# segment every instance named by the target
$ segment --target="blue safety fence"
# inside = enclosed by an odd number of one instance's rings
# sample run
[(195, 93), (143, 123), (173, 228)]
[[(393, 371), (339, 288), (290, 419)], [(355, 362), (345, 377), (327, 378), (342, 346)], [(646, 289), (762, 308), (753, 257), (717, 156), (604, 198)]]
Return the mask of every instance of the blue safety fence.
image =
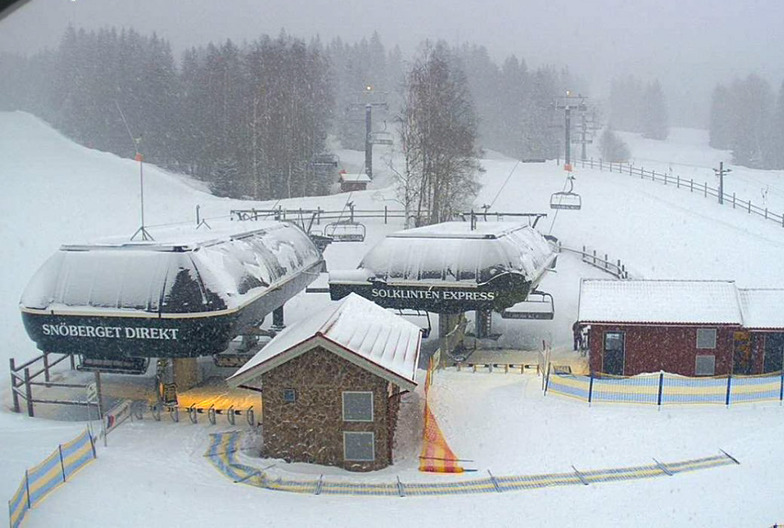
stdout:
[(657, 405), (674, 404), (725, 404), (784, 400), (784, 371), (761, 375), (746, 376), (688, 377), (663, 372), (655, 374), (646, 374), (630, 377), (622, 377), (606, 375), (578, 375), (562, 373), (550, 368), (545, 384), (545, 393), (550, 392), (592, 403), (627, 403)]
[(47, 494), (66, 481), (77, 471), (96, 458), (94, 442), (90, 432), (86, 430), (71, 441), (61, 445), (42, 462), (26, 471), (23, 479), (18, 489), (9, 501), (9, 518), (11, 527), (16, 528), (21, 524), (27, 511), (41, 502)]
[(406, 483), (401, 482), (399, 478), (395, 482), (327, 481), (321, 476), (317, 479), (290, 479), (280, 476), (273, 478), (263, 469), (239, 463), (237, 458), (240, 447), (240, 431), (213, 434), (205, 455), (220, 472), (236, 483), (241, 483), (270, 490), (319, 495), (366, 496), (425, 496), (494, 493), (570, 485), (587, 485), (596, 483), (643, 479), (674, 475), (678, 473), (707, 469), (726, 465), (739, 464), (738, 460), (723, 451), (719, 455), (677, 462), (665, 463), (655, 460), (653, 464), (619, 468), (581, 471), (573, 467), (573, 472), (520, 476), (495, 476), (488, 471), (488, 477), (464, 480)]

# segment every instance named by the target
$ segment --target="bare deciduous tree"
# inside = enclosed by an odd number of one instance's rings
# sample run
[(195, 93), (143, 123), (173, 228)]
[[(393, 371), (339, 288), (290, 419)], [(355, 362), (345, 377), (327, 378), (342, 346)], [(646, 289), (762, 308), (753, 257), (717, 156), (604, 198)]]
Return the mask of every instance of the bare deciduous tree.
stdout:
[(481, 169), (478, 163), (477, 122), (465, 76), (444, 42), (433, 45), (427, 41), (408, 73), (406, 99), (400, 120), (401, 141), (405, 162), (401, 180), (404, 184), (404, 204), (409, 203), (418, 222), (432, 224), (450, 219), (470, 202), (479, 190), (476, 175)]

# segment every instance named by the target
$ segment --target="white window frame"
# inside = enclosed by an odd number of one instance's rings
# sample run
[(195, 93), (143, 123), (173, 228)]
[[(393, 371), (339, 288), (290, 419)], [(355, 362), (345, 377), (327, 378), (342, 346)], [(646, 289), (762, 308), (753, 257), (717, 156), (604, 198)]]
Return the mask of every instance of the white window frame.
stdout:
[[(357, 462), (374, 462), (375, 460), (376, 447), (375, 444), (375, 432), (343, 431), (343, 449), (344, 461)], [(347, 445), (347, 437), (351, 436), (353, 435), (358, 435), (367, 437), (369, 435), (371, 440), (372, 452), (372, 458), (366, 459), (348, 458), (348, 454), (346, 449)]]
[[(715, 376), (716, 356), (712, 354), (707, 354), (705, 355), (697, 355), (695, 359), (695, 376)], [(699, 368), (701, 358), (704, 361), (708, 359), (712, 360), (712, 370), (710, 373), (706, 372), (700, 372)]]
[[(715, 350), (717, 347), (717, 343), (718, 333), (716, 328), (698, 328), (696, 334), (696, 341), (695, 345), (698, 350)], [(704, 337), (706, 332), (713, 332), (712, 346), (700, 346), (701, 338), (700, 340), (701, 333)]]
[[(342, 391), (342, 417), (344, 422), (357, 422), (370, 423), (374, 422), (375, 413), (374, 404), (374, 397), (372, 391)], [(370, 419), (353, 419), (347, 418), (346, 413), (346, 395), (351, 394), (370, 394)]]

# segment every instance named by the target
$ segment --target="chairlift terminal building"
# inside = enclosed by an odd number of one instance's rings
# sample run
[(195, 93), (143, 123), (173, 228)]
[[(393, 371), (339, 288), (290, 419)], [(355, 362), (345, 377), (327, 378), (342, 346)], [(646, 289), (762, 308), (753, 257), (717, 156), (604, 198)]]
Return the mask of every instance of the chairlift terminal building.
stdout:
[(526, 299), (542, 279), (546, 271), (554, 265), (556, 255), (549, 244), (540, 233), (528, 225), (505, 222), (448, 222), (399, 232), (388, 236), (368, 252), (356, 270), (332, 271), (329, 277), (330, 294), (333, 300), (340, 299), (353, 292), (385, 308), (425, 310), (436, 313), (459, 313), (474, 310), (494, 310), (500, 312)]
[(230, 341), (245, 330), (260, 324), (266, 315), (281, 306), (315, 279), (323, 266), (322, 256), (306, 234), (292, 224), (273, 222), (254, 222), (252, 230), (241, 223), (233, 222), (216, 230), (178, 230), (155, 234), (157, 241), (133, 242), (109, 242), (100, 244), (62, 246), (32, 277), (21, 298), (20, 309), (26, 330), (39, 349), (49, 352), (74, 353), (90, 358), (115, 359), (134, 357), (184, 358), (215, 354), (226, 349)]

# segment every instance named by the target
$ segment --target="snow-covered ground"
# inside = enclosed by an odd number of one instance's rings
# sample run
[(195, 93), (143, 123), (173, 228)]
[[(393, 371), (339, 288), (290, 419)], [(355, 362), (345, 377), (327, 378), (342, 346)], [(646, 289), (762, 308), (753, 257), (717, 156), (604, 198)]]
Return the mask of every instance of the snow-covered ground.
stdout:
[[(475, 525), (480, 522), (498, 526), (768, 526), (784, 520), (779, 494), (784, 491), (783, 414), (778, 403), (729, 407), (673, 407), (660, 410), (632, 406), (596, 407), (539, 393), (540, 380), (530, 375), (448, 373), (439, 374), (431, 393), (435, 412), (450, 444), (459, 456), (475, 461), (466, 465), (498, 475), (547, 473), (651, 463), (653, 457), (664, 462), (715, 454), (722, 448), (737, 457), (742, 464), (664, 478), (512, 493), (422, 498), (311, 497), (268, 491), (235, 484), (221, 476), (203, 457), (210, 433), (227, 427), (145, 421), (126, 424), (111, 434), (109, 448), (100, 448), (98, 460), (28, 513), (27, 526), (204, 526), (249, 524), (307, 526)], [(538, 226), (570, 247), (589, 246), (624, 262), (637, 277), (734, 279), (742, 287), (781, 287), (784, 279), (784, 228), (684, 191), (614, 173), (577, 169), (575, 190), (584, 198), (582, 211), (549, 211), (550, 194), (563, 188), (565, 173), (554, 164), (523, 164), (495, 155), (484, 161), (483, 187), (475, 207), (494, 202), (493, 210), (550, 213)], [(20, 113), (0, 113), (0, 170), (5, 184), (0, 199), (0, 245), (4, 250), (0, 292), (0, 360), (30, 358), (37, 352), (22, 328), (17, 302), (25, 285), (40, 264), (62, 243), (133, 232), (138, 228), (138, 163), (75, 145), (32, 116)], [(544, 338), (557, 350), (569, 349), (580, 278), (603, 276), (571, 254), (560, 255), (557, 273), (547, 276), (541, 287), (556, 297), (555, 321), (494, 321), (494, 330), (503, 332), (502, 344), (536, 349)], [(76, 434), (85, 424), (28, 418), (10, 413), (7, 388), (0, 418), (0, 439), (5, 450), (0, 460), (0, 497), (10, 497), (26, 470)], [(146, 216), (148, 225), (194, 222), (196, 204), (205, 217), (227, 216), (230, 208), (273, 205), (218, 199), (203, 192), (197, 182), (144, 165)], [(666, 143), (625, 135), (637, 164), (714, 184), (713, 167), (730, 156), (707, 147), (707, 137), (702, 131), (674, 130)], [(396, 464), (382, 472), (351, 478), (451, 479), (416, 473), (418, 395), (405, 405)], [(727, 182), (728, 191), (756, 202), (764, 187), (772, 211), (784, 210), (782, 173), (733, 167)], [(370, 245), (401, 225), (371, 222), (365, 244), (334, 244), (325, 251), (330, 269), (353, 268)], [(358, 209), (396, 207), (393, 190), (383, 185), (386, 153), (380, 148), (375, 166), (379, 175), (373, 189), (351, 195)], [(329, 301), (325, 295), (300, 295), (287, 305), (288, 325)], [(343, 208), (347, 195), (282, 201), (283, 207)], [(280, 464), (278, 470), (296, 474), (340, 471)], [(362, 153), (340, 152), (341, 160), (350, 172), (361, 161)], [(8, 388), (8, 372), (3, 372), (0, 381)]]

